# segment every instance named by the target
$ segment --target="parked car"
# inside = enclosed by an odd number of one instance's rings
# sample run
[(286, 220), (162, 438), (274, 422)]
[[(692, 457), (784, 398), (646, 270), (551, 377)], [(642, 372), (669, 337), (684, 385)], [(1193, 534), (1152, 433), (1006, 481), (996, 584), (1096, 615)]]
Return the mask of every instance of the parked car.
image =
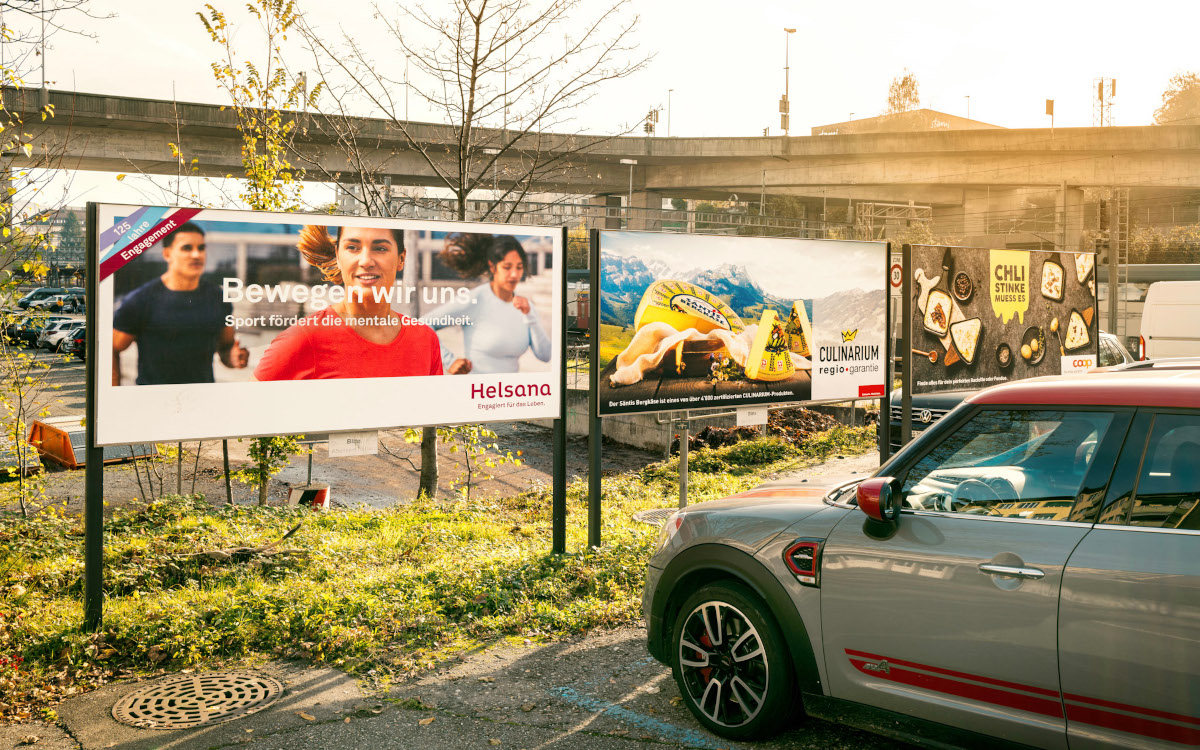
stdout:
[(1147, 290), (1142, 313), (1140, 337), (1138, 341), (1139, 359), (1171, 358), (1200, 355), (1200, 281), (1164, 281), (1150, 284)]
[(86, 360), (86, 325), (74, 330), (73, 334), (65, 337), (61, 345), (61, 352), (72, 354), (82, 360)]
[(44, 342), (41, 347), (56, 352), (64, 352), (63, 342), (74, 336), (86, 326), (82, 321), (72, 321), (70, 324), (63, 326), (52, 333), (44, 335)]
[(1200, 372), (1150, 371), (1094, 373), (1019, 381), (980, 391), (866, 478), (826, 489), (792, 481), (689, 507), (669, 517), (648, 567), (643, 603), (650, 653), (671, 668), (685, 705), (710, 731), (734, 740), (768, 736), (802, 712), (935, 747), (1176, 748), (1200, 743), (1200, 454)]
[(68, 316), (56, 315), (45, 315), (39, 314), (30, 316), (14, 329), (13, 338), (15, 342), (28, 346), (36, 346), (42, 330), (45, 326), (61, 321), (70, 320)]
[(62, 320), (55, 321), (44, 326), (40, 330), (36, 344), (39, 349), (44, 349), (53, 350), (59, 337), (67, 330), (82, 323), (83, 322), (76, 319), (67, 318)]
[(16, 302), (17, 307), (21, 309), (28, 309), (33, 302), (39, 301), (50, 297), (57, 294), (61, 294), (67, 291), (65, 288), (57, 287), (40, 287), (29, 292)]
[[(914, 438), (931, 425), (941, 419), (969, 396), (977, 392), (977, 388), (924, 394), (914, 394), (912, 401), (912, 434)], [(1137, 361), (1128, 351), (1116, 336), (1104, 331), (1100, 331), (1097, 362), (1099, 367), (1112, 367)], [(891, 429), (891, 452), (897, 451), (901, 444), (900, 438), (901, 426), (900, 421), (903, 415), (901, 400), (903, 393), (902, 389), (896, 389), (891, 395), (890, 401)]]

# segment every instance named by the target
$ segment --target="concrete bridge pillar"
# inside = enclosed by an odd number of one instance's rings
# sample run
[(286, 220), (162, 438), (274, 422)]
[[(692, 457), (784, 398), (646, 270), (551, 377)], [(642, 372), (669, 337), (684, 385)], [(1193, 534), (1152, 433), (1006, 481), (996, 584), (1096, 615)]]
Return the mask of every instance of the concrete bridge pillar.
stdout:
[(661, 193), (651, 191), (633, 192), (631, 207), (628, 218), (627, 227), (631, 229), (654, 231), (660, 231), (662, 227), (662, 212), (663, 198)]
[(1067, 251), (1079, 251), (1085, 249), (1081, 247), (1083, 231), (1083, 211), (1084, 191), (1080, 188), (1074, 188), (1062, 183), (1056, 201), (1056, 235), (1055, 240), (1057, 249)]
[(589, 209), (587, 224), (589, 229), (620, 229), (622, 224), (621, 219), (621, 206), (622, 200), (620, 196), (606, 195), (588, 197), (587, 204), (596, 208)]

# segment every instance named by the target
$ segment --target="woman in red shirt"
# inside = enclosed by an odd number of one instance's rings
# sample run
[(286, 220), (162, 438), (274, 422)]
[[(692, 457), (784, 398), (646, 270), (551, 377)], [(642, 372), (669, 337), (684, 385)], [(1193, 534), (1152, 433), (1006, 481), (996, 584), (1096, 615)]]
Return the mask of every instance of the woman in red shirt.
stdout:
[(253, 373), (259, 381), (276, 380), (418, 376), (443, 374), (440, 345), (432, 328), (391, 310), (390, 298), (397, 275), (404, 267), (405, 255), (402, 230), (349, 227), (338, 227), (336, 238), (331, 238), (324, 226), (304, 226), (300, 235), (299, 250), (310, 264), (320, 269), (327, 280), (342, 285), (345, 296), (317, 313), (305, 317), (278, 335), (265, 351)]

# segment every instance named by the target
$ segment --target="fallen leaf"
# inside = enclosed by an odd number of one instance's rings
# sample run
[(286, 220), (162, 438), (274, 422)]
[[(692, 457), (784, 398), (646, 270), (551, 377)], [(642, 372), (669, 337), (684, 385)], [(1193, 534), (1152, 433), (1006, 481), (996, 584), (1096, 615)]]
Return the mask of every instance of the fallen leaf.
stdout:
[(671, 705), (679, 706), (682, 702), (682, 696), (676, 696), (672, 698), (669, 701)]
[(27, 735), (22, 738), (19, 744), (24, 745), (31, 745), (35, 744), (40, 741), (41, 737), (36, 735)]
[(489, 676), (480, 677), (478, 681), (482, 683), (494, 683), (496, 678)]
[(489, 745), (496, 746), (498, 746), (502, 744), (500, 739), (494, 738), (490, 738), (489, 741)]
[(535, 704), (531, 703), (525, 703), (520, 707), (523, 712), (530, 712), (536, 708)]
[(431, 716), (427, 718), (419, 720), (418, 723), (421, 726), (427, 726), (433, 722), (436, 717)]
[(346, 723), (347, 724), (351, 722), (351, 718), (350, 717), (346, 717), (345, 719), (344, 717), (344, 723)]
[(316, 719), (315, 717), (305, 712), (297, 712), (296, 715), (308, 721), (315, 721)]

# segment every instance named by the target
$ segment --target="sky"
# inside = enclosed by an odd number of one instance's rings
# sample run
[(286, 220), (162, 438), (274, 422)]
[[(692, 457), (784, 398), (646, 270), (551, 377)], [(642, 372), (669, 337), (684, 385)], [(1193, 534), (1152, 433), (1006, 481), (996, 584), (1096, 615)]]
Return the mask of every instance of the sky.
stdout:
[[(871, 0), (836, 3), (801, 0), (748, 0), (734, 5), (724, 0), (635, 0), (618, 18), (625, 23), (639, 13), (635, 53), (653, 57), (636, 76), (609, 84), (600, 94), (574, 112), (577, 129), (608, 134), (639, 122), (651, 107), (663, 106), (658, 136), (681, 137), (734, 136), (780, 135), (777, 102), (784, 89), (785, 44), (790, 68), (793, 135), (806, 135), (813, 126), (880, 114), (885, 105), (889, 82), (907, 68), (917, 76), (923, 106), (961, 116), (972, 118), (1007, 127), (1049, 127), (1044, 100), (1056, 99), (1056, 127), (1091, 126), (1096, 77), (1118, 80), (1113, 117), (1116, 125), (1149, 124), (1172, 75), (1200, 68), (1194, 37), (1200, 22), (1200, 3), (1171, 0), (1145, 0), (1139, 3), (1029, 1), (927, 0), (902, 6)], [(91, 37), (56, 33), (46, 56), (47, 78), (53, 88), (135, 97), (226, 103), (209, 67), (219, 51), (196, 18), (204, 4), (185, 1), (121, 0), (94, 4), (95, 10), (115, 17), (85, 22)], [(372, 54), (381, 69), (403, 78), (403, 57), (375, 14), (399, 19), (395, 3), (345, 0), (336, 3), (297, 0), (310, 23), (332, 42), (347, 33)], [(234, 40), (248, 52), (262, 49), (254, 23), (240, 23)], [(578, 21), (565, 30), (573, 34), (612, 0), (582, 0)], [(236, 19), (245, 18), (243, 1), (213, 2)], [(287, 50), (296, 70), (304, 69), (307, 59), (294, 45)], [(413, 98), (411, 119), (436, 119)], [(436, 14), (448, 0), (429, 0), (424, 5)], [(402, 30), (421, 38), (413, 23), (401, 21)], [(131, 188), (115, 184), (102, 186), (118, 194)]]
[[(602, 251), (620, 256), (663, 263), (678, 277), (697, 269), (715, 269), (727, 264), (744, 267), (752, 280), (770, 295), (783, 299), (812, 299), (851, 289), (878, 289), (884, 249), (881, 244), (864, 242), (740, 237), (715, 235), (705, 236), (665, 233), (627, 232), (605, 232)], [(803, 262), (796, 262), (797, 247), (805, 250)], [(829, 252), (831, 247), (837, 247), (837, 252)]]

